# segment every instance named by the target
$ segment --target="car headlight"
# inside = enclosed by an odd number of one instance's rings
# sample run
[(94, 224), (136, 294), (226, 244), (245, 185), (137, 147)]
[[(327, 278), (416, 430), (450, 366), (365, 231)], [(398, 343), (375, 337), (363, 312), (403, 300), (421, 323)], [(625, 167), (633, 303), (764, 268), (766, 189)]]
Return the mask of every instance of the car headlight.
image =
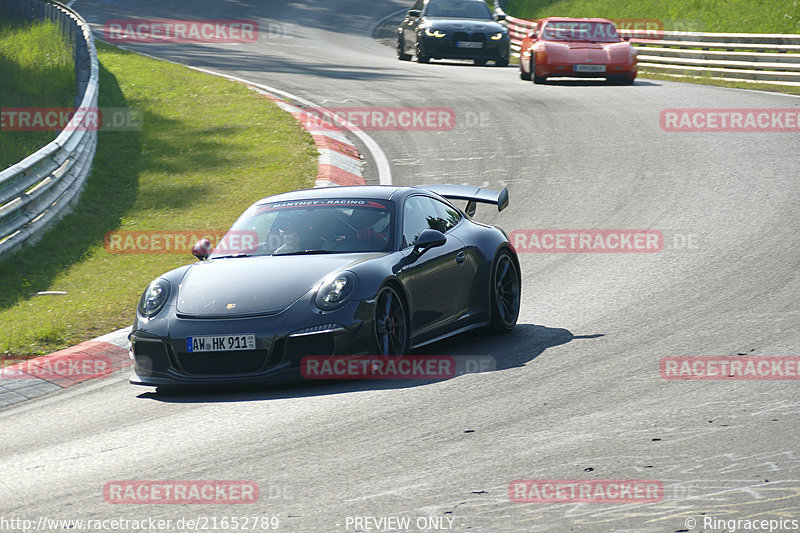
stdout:
[(431, 28), (427, 28), (426, 27), (425, 32), (426, 35), (431, 37), (442, 38), (446, 36), (446, 33), (439, 30), (432, 30)]
[(356, 277), (352, 272), (345, 271), (337, 274), (323, 281), (318, 289), (315, 301), (317, 306), (321, 309), (327, 311), (335, 309), (345, 304), (352, 297), (355, 292), (357, 281)]
[(170, 295), (171, 287), (167, 280), (159, 278), (153, 281), (143, 293), (138, 306), (138, 311), (141, 316), (148, 318), (155, 316), (165, 305)]
[(501, 40), (504, 36), (505, 35), (504, 32), (499, 32), (490, 36), (491, 40)]

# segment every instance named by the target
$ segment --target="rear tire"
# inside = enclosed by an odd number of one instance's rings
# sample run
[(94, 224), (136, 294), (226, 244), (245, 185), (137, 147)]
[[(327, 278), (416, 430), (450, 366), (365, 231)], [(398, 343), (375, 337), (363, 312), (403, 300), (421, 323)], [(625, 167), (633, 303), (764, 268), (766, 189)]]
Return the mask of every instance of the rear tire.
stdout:
[(490, 326), (491, 330), (497, 333), (507, 333), (512, 331), (518, 320), (521, 300), (521, 284), (519, 272), (515, 262), (508, 251), (503, 250), (496, 257), (492, 268), (491, 281), (491, 321)]
[(509, 63), (509, 59), (507, 58), (502, 58), (495, 61), (495, 66), (500, 67), (508, 67)]
[(475, 65), (478, 66), (485, 66), (487, 62), (487, 60), (485, 59), (473, 59)]

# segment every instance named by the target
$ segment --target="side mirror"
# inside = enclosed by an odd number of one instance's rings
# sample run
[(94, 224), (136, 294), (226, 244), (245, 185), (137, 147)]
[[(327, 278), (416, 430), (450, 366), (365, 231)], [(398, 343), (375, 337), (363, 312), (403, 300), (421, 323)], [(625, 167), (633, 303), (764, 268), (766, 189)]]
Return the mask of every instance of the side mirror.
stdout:
[(495, 15), (495, 20), (499, 22), (501, 21), (505, 21), (506, 19), (506, 14), (504, 13), (500, 13)]
[(407, 13), (409, 17), (417, 17), (421, 16), (421, 10), (413, 9), (407, 11)]
[(631, 40), (631, 36), (623, 36), (623, 40), (625, 41), (629, 41)]
[(413, 250), (413, 254), (416, 256), (420, 256), (428, 250), (432, 248), (443, 246), (446, 242), (447, 238), (442, 232), (432, 229), (425, 229), (419, 236)]
[(528, 37), (531, 39), (536, 39), (538, 36), (538, 32), (534, 30), (533, 30), (529, 32)]
[(207, 259), (213, 250), (213, 248), (209, 239), (200, 239), (193, 247), (191, 251), (192, 255), (201, 261), (203, 261)]

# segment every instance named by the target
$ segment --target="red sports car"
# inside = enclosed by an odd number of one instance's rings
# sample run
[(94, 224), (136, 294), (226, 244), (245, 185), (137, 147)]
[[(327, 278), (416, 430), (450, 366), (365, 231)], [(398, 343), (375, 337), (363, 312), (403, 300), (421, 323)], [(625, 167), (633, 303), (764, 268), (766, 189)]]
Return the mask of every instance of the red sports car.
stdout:
[(632, 84), (637, 74), (637, 62), (636, 51), (629, 42), (629, 38), (620, 36), (614, 24), (608, 20), (597, 18), (573, 18), (551, 17), (539, 20), (534, 28), (522, 42), (520, 53), (520, 77), (524, 80), (532, 80), (539, 84), (551, 77), (577, 77), (606, 78), (609, 83)]

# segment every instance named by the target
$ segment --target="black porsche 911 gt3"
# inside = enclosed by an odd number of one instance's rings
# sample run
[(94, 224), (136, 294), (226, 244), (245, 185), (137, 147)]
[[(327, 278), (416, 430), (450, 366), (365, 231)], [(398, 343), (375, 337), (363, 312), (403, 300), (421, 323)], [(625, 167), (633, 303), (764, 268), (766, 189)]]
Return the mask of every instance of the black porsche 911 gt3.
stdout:
[[(503, 230), (471, 220), (478, 202), (493, 204), (501, 211), (508, 203), (508, 190), (498, 192), (467, 186), (441, 185), (426, 187), (359, 186), (311, 189), (270, 196), (255, 203), (239, 218), (213, 251), (202, 240), (192, 251), (201, 261), (169, 271), (152, 282), (142, 295), (130, 339), (135, 370), (130, 382), (149, 386), (292, 381), (298, 379), (300, 361), (307, 356), (350, 355), (402, 355), (409, 349), (485, 325), (498, 332), (510, 332), (517, 322), (520, 304), (521, 279), (519, 261)], [(451, 200), (467, 200), (466, 209), (458, 209)]]
[(501, 14), (494, 16), (483, 0), (418, 0), (407, 13), (398, 29), (397, 52), (399, 60), (408, 61), (415, 54), (419, 63), (426, 63), (433, 59), (472, 59), (476, 65), (483, 65), (490, 60), (497, 66), (508, 67), (510, 42), (508, 30), (498, 22), (505, 19), (505, 15)]

